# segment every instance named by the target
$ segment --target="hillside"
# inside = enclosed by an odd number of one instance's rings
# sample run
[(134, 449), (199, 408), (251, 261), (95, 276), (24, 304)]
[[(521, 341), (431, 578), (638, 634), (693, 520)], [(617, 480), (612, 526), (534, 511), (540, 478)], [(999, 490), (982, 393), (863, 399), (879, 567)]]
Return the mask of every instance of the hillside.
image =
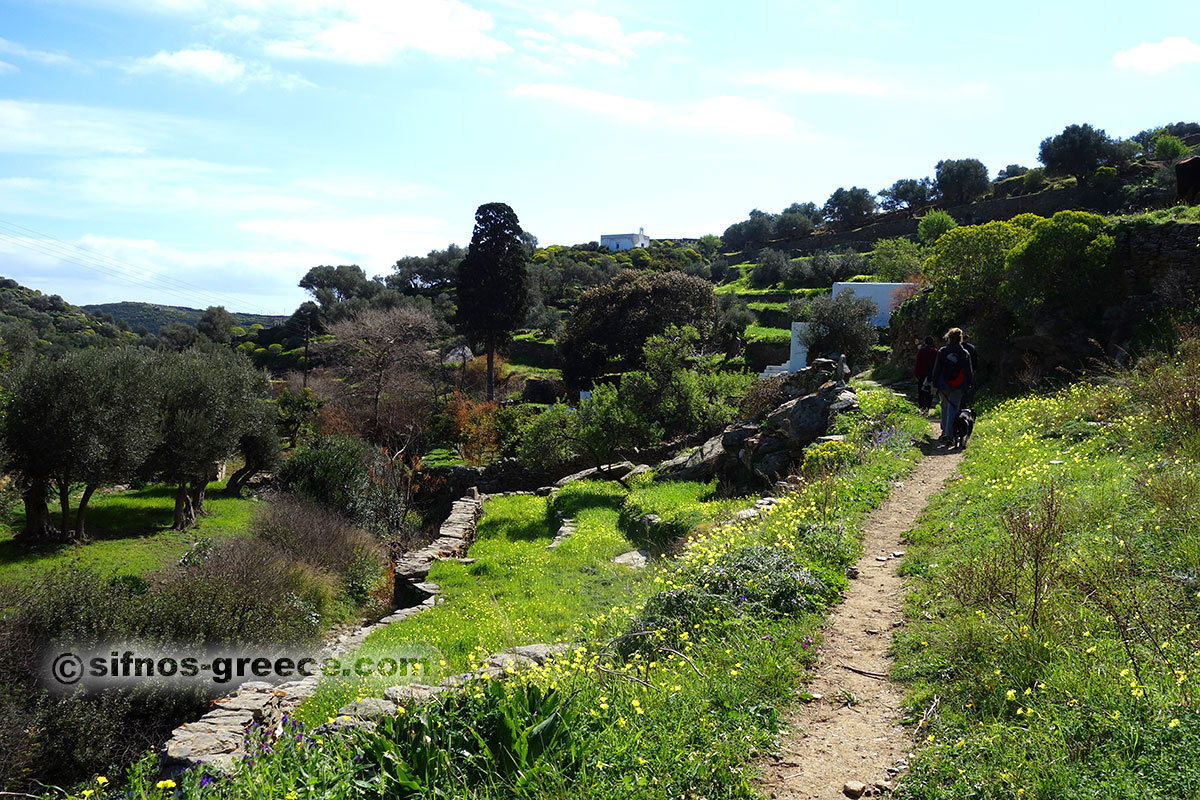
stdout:
[(58, 295), (48, 294), (21, 285), (12, 279), (0, 277), (0, 347), (5, 354), (20, 354), (112, 344), (126, 343), (135, 339), (134, 335), (120, 326), (80, 307), (72, 305)]
[[(197, 309), (140, 302), (122, 302), (85, 305), (84, 309), (94, 314), (108, 314), (118, 322), (125, 322), (132, 331), (144, 326), (151, 334), (156, 334), (162, 326), (172, 323), (182, 323), (195, 326), (203, 313), (203, 309)], [(237, 325), (246, 329), (254, 323), (269, 327), (282, 323), (287, 317), (232, 312)]]

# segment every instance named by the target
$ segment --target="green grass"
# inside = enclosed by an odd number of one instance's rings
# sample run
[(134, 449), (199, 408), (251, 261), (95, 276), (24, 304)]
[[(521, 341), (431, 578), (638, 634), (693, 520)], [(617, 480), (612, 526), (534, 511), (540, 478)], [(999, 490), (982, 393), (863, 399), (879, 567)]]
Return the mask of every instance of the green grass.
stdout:
[[(362, 652), (369, 654), (387, 654), (415, 646), (434, 648), (446, 663), (437, 667), (446, 674), (465, 671), (487, 655), (515, 645), (569, 640), (578, 635), (578, 624), (638, 590), (646, 576), (611, 563), (611, 559), (633, 547), (618, 530), (617, 517), (626, 491), (616, 483), (578, 482), (562, 489), (556, 499), (556, 507), (576, 520), (577, 532), (552, 551), (545, 548), (553, 538), (546, 498), (530, 496), (497, 497), (489, 500), (468, 555), (477, 561), (469, 566), (453, 562), (435, 562), (428, 579), (441, 587), (444, 604), (371, 635)], [(367, 689), (357, 683), (326, 681), (303, 707), (300, 718), (319, 722)]]
[[(856, 554), (858, 523), (918, 457), (910, 435), (928, 429), (916, 411), (886, 391), (865, 390), (861, 398), (864, 414), (837, 423), (856, 455), (841, 472), (816, 479), (759, 519), (702, 533), (680, 559), (643, 573), (612, 572), (606, 560), (625, 545), (614, 528), (624, 492), (611, 484), (578, 484), (561, 493), (555, 503), (580, 521), (580, 532), (554, 552), (546, 552), (545, 500), (529, 496), (492, 500), (470, 565), (441, 564), (433, 577), (447, 589), (448, 604), (385, 631), (394, 648), (413, 641), (442, 643), (448, 663), (562, 628), (581, 646), (551, 666), (519, 673), (501, 685), (475, 684), (415, 714), (407, 712), (381, 734), (350, 740), (284, 737), (227, 780), (201, 789), (196, 772), (180, 778), (184, 797), (227, 795), (282, 799), (292, 790), (340, 798), (400, 794), (397, 782), (381, 788), (377, 765), (445, 797), (759, 798), (750, 780), (752, 760), (771, 744), (780, 727), (782, 710), (796, 701), (796, 688), (813, 663), (823, 602), (815, 599), (806, 608), (778, 614), (759, 604), (765, 587), (786, 588), (809, 571), (823, 576), (826, 603), (844, 583), (844, 566)], [(683, 507), (711, 489), (696, 485), (689, 491), (643, 487), (642, 500)], [(326, 687), (324, 698), (305, 707), (306, 717), (321, 719), (334, 701)], [(555, 597), (587, 586), (593, 600)], [(613, 639), (629, 630), (653, 632), (652, 638)], [(587, 619), (569, 619), (587, 610)]]
[(1175, 798), (1200, 796), (1200, 715), (1196, 710), (1200, 653), (1200, 440), (1189, 398), (1198, 371), (1194, 356), (1095, 385), (1081, 383), (1044, 397), (1032, 396), (1005, 401), (980, 418), (959, 474), (933, 501), (911, 537), (904, 568), (914, 588), (907, 602), (909, 622), (896, 639), (895, 675), (907, 682), (910, 720), (926, 719), (916, 736), (923, 745), (898, 796), (908, 798), (1015, 797)]
[(562, 379), (562, 368), (549, 367), (538, 361), (519, 357), (511, 357), (506, 361), (508, 373), (523, 378), (545, 378)]
[(182, 532), (172, 530), (174, 488), (158, 486), (108, 495), (95, 495), (89, 504), (85, 525), (90, 541), (81, 545), (27, 545), (16, 542), (13, 537), (23, 524), (23, 513), (17, 513), (9, 528), (0, 533), (0, 584), (11, 584), (35, 578), (64, 565), (77, 564), (115, 573), (145, 576), (179, 559), (198, 539), (239, 535), (248, 529), (252, 509), (259, 501), (221, 496), (219, 484), (212, 484), (205, 500), (206, 515), (200, 518), (197, 528)]
[(1116, 223), (1159, 225), (1169, 222), (1200, 222), (1200, 205), (1192, 206), (1178, 205), (1170, 208), (1151, 211), (1115, 218)]
[(452, 446), (433, 447), (421, 457), (421, 467), (446, 467), (462, 465), (466, 465), (467, 462), (463, 460), (457, 448)]
[(756, 342), (767, 342), (781, 344), (786, 344), (791, 342), (791, 330), (783, 328), (774, 328), (764, 327), (757, 325), (750, 325), (746, 327), (744, 335), (747, 343)]

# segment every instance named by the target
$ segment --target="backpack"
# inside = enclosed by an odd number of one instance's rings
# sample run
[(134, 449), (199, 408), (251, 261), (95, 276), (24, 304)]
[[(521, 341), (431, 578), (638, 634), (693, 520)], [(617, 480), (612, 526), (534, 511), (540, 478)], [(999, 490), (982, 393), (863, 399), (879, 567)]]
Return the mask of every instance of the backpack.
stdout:
[(963, 387), (966, 379), (966, 372), (964, 368), (969, 361), (969, 356), (962, 350), (948, 352), (945, 357), (940, 375), (940, 382), (946, 389), (955, 390)]

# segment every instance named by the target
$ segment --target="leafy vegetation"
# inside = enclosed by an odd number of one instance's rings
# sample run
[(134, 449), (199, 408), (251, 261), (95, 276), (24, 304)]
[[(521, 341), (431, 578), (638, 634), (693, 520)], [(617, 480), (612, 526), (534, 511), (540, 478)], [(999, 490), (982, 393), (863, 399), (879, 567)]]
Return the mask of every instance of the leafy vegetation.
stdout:
[(908, 704), (924, 743), (900, 796), (928, 798), (990, 796), (1182, 797), (1200, 792), (1200, 774), (1191, 755), (1200, 739), (1193, 684), (1198, 665), (1196, 551), (1198, 422), (1190, 395), (1200, 358), (1196, 340), (1186, 340), (1175, 358), (1146, 359), (1133, 371), (1105, 382), (1076, 384), (1046, 397), (1031, 396), (1005, 402), (982, 417), (958, 477), (934, 502), (911, 537), (905, 568), (916, 585), (907, 603), (911, 620), (897, 640), (896, 674), (912, 684)]

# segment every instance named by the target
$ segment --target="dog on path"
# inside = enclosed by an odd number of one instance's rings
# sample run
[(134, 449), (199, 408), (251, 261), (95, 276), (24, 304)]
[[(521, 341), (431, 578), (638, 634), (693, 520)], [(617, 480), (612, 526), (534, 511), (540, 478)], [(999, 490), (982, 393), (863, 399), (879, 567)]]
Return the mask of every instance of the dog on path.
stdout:
[(963, 408), (959, 412), (954, 422), (952, 446), (959, 449), (965, 447), (967, 441), (972, 434), (976, 418), (975, 414), (971, 408)]

